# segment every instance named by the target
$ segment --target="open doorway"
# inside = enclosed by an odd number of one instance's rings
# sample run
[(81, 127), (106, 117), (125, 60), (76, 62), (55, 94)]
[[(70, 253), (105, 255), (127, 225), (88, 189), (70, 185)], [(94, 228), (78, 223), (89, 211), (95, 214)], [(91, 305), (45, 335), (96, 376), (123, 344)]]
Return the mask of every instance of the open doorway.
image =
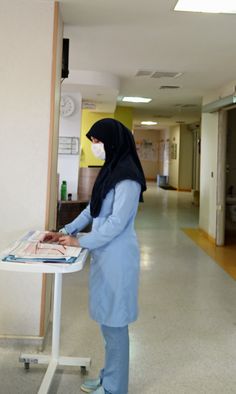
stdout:
[(236, 244), (236, 153), (236, 108), (227, 111), (227, 122), (226, 153), (226, 169), (225, 192), (225, 230), (225, 244)]
[(216, 223), (216, 246), (231, 245), (236, 245), (236, 157), (235, 153), (236, 149), (236, 107), (231, 108), (219, 111), (219, 122), (218, 145), (218, 156), (217, 160), (218, 164), (217, 179), (217, 200)]

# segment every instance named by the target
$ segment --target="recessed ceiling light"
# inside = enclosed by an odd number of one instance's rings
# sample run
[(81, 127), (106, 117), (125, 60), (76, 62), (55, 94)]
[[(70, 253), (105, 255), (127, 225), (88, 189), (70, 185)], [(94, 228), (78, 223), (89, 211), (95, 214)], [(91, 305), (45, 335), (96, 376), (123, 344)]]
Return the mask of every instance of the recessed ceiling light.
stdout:
[(182, 0), (178, 0), (178, 1), (174, 9), (176, 11), (186, 11), (195, 12), (216, 13), (236, 13), (236, 5), (235, 0)]
[(166, 71), (168, 72), (162, 71), (158, 71), (154, 72), (151, 76), (151, 78), (176, 78), (182, 75), (184, 73), (178, 72), (170, 72)]
[(122, 101), (126, 102), (141, 103), (148, 103), (153, 100), (151, 98), (135, 97), (123, 97)]
[(150, 121), (142, 121), (141, 124), (144, 125), (156, 125), (157, 123), (158, 122)]

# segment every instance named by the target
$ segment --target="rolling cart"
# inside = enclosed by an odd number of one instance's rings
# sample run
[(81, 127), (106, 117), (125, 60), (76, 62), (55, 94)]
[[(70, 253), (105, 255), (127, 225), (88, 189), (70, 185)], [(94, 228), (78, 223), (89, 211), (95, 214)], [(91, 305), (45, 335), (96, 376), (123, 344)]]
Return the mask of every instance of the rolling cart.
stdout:
[(1, 260), (9, 253), (5, 252), (0, 256), (0, 270), (17, 272), (44, 273), (53, 273), (55, 278), (54, 287), (53, 321), (52, 334), (52, 349), (50, 355), (30, 354), (21, 354), (19, 360), (19, 361), (24, 363), (25, 368), (28, 369), (31, 364), (44, 364), (48, 365), (47, 369), (38, 392), (38, 394), (48, 394), (54, 375), (58, 366), (69, 366), (80, 367), (82, 373), (85, 373), (90, 366), (91, 362), (91, 358), (73, 357), (64, 357), (59, 354), (60, 346), (60, 331), (62, 288), (62, 278), (63, 274), (75, 272), (82, 270), (85, 264), (88, 254), (88, 250), (82, 250), (75, 263), (70, 264), (58, 263), (31, 263), (7, 262)]

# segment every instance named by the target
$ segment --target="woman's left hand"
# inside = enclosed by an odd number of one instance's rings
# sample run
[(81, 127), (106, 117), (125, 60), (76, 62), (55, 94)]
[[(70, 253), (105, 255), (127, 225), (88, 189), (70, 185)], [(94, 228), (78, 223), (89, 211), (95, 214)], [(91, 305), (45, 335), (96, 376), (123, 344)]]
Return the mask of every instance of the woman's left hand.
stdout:
[(80, 246), (79, 243), (78, 239), (75, 237), (70, 236), (66, 235), (65, 236), (61, 236), (59, 239), (59, 244), (66, 246), (73, 246), (78, 247)]

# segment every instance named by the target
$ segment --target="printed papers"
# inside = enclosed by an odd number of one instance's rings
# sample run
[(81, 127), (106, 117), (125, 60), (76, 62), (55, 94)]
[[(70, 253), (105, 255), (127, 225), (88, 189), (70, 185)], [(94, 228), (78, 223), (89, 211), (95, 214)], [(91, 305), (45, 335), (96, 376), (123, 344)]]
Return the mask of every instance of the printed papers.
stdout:
[(30, 262), (52, 262), (67, 263), (71, 263), (75, 262), (79, 255), (82, 249), (78, 247), (65, 246), (55, 243), (43, 243), (42, 241), (46, 233), (47, 232), (34, 231), (36, 232), (30, 232), (10, 250), (9, 255), (3, 260), (7, 261)]
[(76, 247), (64, 246), (56, 244), (42, 243), (37, 241), (35, 242), (31, 242), (23, 241), (14, 249), (10, 253), (10, 254), (20, 258), (31, 258), (52, 259), (63, 259), (67, 260), (73, 257), (78, 257), (80, 250)]

